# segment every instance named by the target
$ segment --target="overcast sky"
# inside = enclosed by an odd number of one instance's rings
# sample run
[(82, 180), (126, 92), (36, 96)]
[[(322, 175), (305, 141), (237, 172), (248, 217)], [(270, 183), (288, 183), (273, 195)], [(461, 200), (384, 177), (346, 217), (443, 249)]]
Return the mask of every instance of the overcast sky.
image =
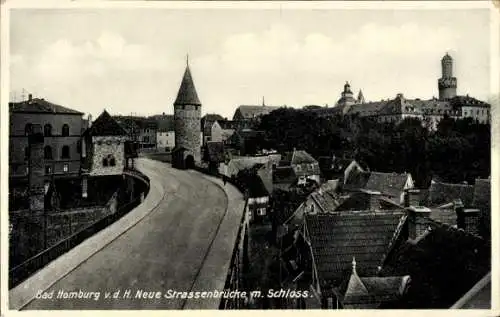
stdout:
[(23, 88), (41, 98), (91, 114), (95, 117), (105, 108), (113, 114), (130, 114), (147, 115), (173, 112), (173, 105), (185, 67), (187, 52), (195, 85), (202, 104), (202, 113), (219, 113), (230, 118), (239, 104), (261, 104), (263, 95), (267, 104), (297, 106), (312, 104), (333, 106), (339, 98), (345, 81), (349, 81), (355, 94), (361, 88), (366, 99), (372, 101), (393, 97), (400, 92), (409, 98), (431, 98), (438, 95), (437, 80), (441, 75), (440, 60), (447, 51), (455, 60), (454, 73), (458, 80), (458, 92), (486, 100), (490, 97), (490, 16), (488, 10), (359, 10), (225, 9), (106, 9), (14, 9), (11, 15), (11, 98), (19, 99)]

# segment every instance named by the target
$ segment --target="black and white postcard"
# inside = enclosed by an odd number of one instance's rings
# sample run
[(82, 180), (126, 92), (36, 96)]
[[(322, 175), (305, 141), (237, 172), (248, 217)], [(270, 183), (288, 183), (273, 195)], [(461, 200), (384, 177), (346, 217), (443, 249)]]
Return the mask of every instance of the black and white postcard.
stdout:
[(498, 186), (499, 10), (493, 2), (407, 2), (369, 1), (313, 2), (49, 1), (6, 1), (2, 6), (2, 148), (2, 316), (22, 311), (66, 311), (187, 310), (358, 310), (355, 314), (377, 310), (484, 310), (484, 316), (493, 316), (499, 304), (498, 287)]

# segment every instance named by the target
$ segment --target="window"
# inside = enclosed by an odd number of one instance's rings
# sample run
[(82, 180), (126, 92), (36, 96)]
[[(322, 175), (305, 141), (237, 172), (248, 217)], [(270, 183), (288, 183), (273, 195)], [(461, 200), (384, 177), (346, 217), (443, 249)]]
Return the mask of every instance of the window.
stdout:
[(69, 159), (70, 157), (70, 150), (69, 146), (66, 145), (62, 147), (62, 151), (61, 158), (65, 159)]
[(69, 126), (68, 124), (64, 124), (62, 127), (62, 136), (69, 136)]
[(50, 124), (46, 124), (44, 127), (44, 136), (51, 136), (52, 134), (52, 126)]
[(45, 174), (51, 174), (52, 172), (51, 166), (47, 165), (46, 167), (45, 165)]
[(52, 160), (53, 159), (52, 152), (52, 148), (49, 146), (45, 146), (44, 149), (44, 159)]
[(27, 176), (29, 173), (29, 167), (26, 167), (25, 172)]
[(77, 143), (77, 153), (80, 154), (81, 152), (82, 143), (81, 140), (78, 140)]
[(27, 123), (25, 126), (25, 135), (27, 136), (32, 134), (32, 131), (33, 127), (31, 123)]
[(466, 111), (464, 111), (464, 116), (467, 116), (468, 114), (468, 112)]
[(24, 160), (28, 160), (30, 156), (30, 151), (29, 147), (25, 147), (24, 152), (25, 153), (24, 156)]
[(63, 170), (64, 172), (68, 172), (69, 167), (68, 164), (64, 164), (63, 166)]
[(115, 166), (116, 164), (116, 162), (114, 156), (112, 154), (108, 154), (104, 159), (103, 157), (103, 165), (104, 167), (111, 166)]

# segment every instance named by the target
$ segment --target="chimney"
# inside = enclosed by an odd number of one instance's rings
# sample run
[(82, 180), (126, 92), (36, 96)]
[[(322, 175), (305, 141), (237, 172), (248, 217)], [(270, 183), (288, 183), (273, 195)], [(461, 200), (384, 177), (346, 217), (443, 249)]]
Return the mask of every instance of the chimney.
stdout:
[(28, 175), (29, 189), (30, 211), (35, 212), (44, 212), (44, 196), (45, 192), (44, 185), (44, 138), (42, 129), (42, 125), (36, 124), (32, 125), (32, 132), (29, 136), (28, 142), (29, 146), (29, 171)]
[(427, 230), (431, 211), (429, 208), (418, 206), (411, 206), (406, 208), (408, 215), (408, 238), (412, 240), (416, 239)]
[(480, 209), (465, 209), (463, 204), (461, 200), (455, 200), (454, 203), (454, 207), (457, 217), (457, 227), (467, 232), (472, 234), (479, 235), (480, 223)]
[(32, 99), (32, 95), (30, 92), (28, 96), (28, 101), (30, 101), (31, 103)]
[(404, 207), (416, 206), (420, 206), (420, 195), (421, 193), (419, 189), (407, 189), (404, 198)]
[(380, 201), (381, 193), (377, 191), (365, 190), (363, 188), (362, 192), (370, 196), (368, 197), (369, 201), (369, 206), (368, 206), (370, 211), (377, 211), (381, 210)]

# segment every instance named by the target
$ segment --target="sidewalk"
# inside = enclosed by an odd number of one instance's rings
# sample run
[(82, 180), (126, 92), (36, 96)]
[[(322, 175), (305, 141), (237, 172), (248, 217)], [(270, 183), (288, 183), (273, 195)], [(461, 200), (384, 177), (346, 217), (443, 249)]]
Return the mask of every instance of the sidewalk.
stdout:
[(160, 203), (164, 196), (165, 192), (162, 180), (154, 173), (142, 167), (141, 171), (150, 178), (150, 190), (144, 201), (140, 205), (106, 228), (85, 240), (77, 246), (48, 264), (19, 285), (9, 291), (9, 300), (8, 305), (9, 309), (18, 310), (33, 300), (38, 291), (47, 289), (69, 273), (93, 255), (98, 252), (137, 223), (152, 211)]
[[(227, 211), (218, 231), (211, 248), (199, 275), (194, 284), (192, 291), (212, 291), (214, 290), (223, 291), (231, 263), (233, 252), (235, 245), (244, 210), (245, 204), (243, 196), (236, 187), (229, 183), (223, 184), (223, 180), (197, 172), (205, 178), (211, 181), (222, 188), (227, 196), (228, 202)], [(217, 298), (214, 299), (191, 299), (186, 302), (184, 309), (218, 309), (221, 299)]]

